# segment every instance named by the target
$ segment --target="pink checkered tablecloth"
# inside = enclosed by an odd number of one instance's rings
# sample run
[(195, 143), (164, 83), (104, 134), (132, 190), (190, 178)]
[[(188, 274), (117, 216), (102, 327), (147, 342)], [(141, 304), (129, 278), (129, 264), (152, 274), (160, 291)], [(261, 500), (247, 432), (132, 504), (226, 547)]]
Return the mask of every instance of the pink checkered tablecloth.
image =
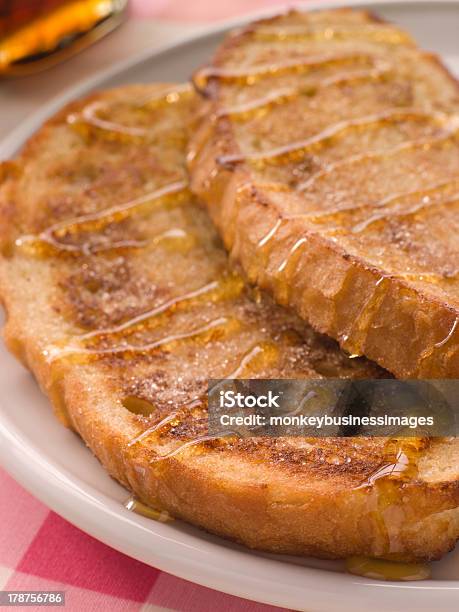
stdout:
[[(66, 591), (66, 610), (91, 612), (148, 610), (174, 610), (186, 612), (202, 612), (218, 610), (241, 612), (267, 612), (279, 609), (223, 594), (182, 580), (132, 559), (95, 540), (60, 517), (38, 501), (0, 469), (0, 590)], [(279, 0), (234, 0), (223, 2), (212, 0), (194, 0), (188, 3), (181, 0), (131, 0), (131, 14), (139, 18), (191, 23), (201, 23), (233, 17), (279, 4)], [(30, 605), (27, 610), (43, 610)]]
[[(0, 470), (0, 590), (17, 591), (66, 591), (66, 602), (65, 609), (74, 612), (97, 612), (174, 610), (186, 612), (213, 612), (217, 610), (232, 612), (274, 612), (280, 609), (229, 596), (182, 580), (130, 558), (99, 542), (78, 529), (53, 512), (29, 494), (2, 470)], [(44, 610), (38, 607), (32, 606), (22, 609), (33, 610)]]

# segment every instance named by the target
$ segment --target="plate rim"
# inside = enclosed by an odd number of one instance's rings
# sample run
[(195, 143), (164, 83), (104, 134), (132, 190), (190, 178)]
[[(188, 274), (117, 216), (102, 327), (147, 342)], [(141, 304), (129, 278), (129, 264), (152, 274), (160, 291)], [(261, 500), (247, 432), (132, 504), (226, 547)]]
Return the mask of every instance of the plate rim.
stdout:
[[(365, 579), (315, 568), (294, 565), (287, 562), (253, 555), (250, 550), (236, 550), (202, 539), (203, 551), (196, 547), (190, 557), (190, 544), (183, 543), (183, 533), (171, 538), (161, 534), (158, 528), (152, 529), (151, 521), (134, 516), (120, 508), (118, 503), (45, 457), (26, 442), (21, 442), (21, 432), (0, 410), (0, 462), (9, 474), (48, 507), (82, 530), (115, 549), (154, 567), (212, 589), (259, 602), (301, 610), (307, 590), (309, 609), (328, 610), (338, 590), (337, 608), (345, 597), (366, 609), (382, 593), (374, 590), (383, 588), (386, 601), (380, 610), (394, 610), (410, 592), (422, 593), (423, 603), (434, 608), (454, 601), (449, 596), (450, 591), (459, 591), (459, 580), (426, 581), (421, 583), (397, 583), (369, 581)], [(220, 35), (253, 19), (275, 14), (290, 7), (281, 5), (207, 27), (174, 43), (167, 44), (153, 50), (147, 49), (115, 64), (67, 89), (47, 102), (7, 135), (0, 144), (0, 158), (6, 158), (15, 154), (43, 122), (65, 104), (143, 63), (194, 43)], [(429, 5), (459, 5), (459, 0), (443, 0), (436, 2), (429, 0), (366, 0), (332, 0), (324, 2), (315, 1), (295, 5), (310, 10), (343, 6), (362, 6), (370, 8), (380, 5), (416, 5), (420, 8)], [(292, 589), (289, 593), (279, 593), (279, 589), (263, 580), (264, 571), (271, 567), (277, 571), (280, 566), (285, 566), (283, 574), (303, 574), (302, 587), (285, 581)], [(149, 553), (149, 561), (145, 556), (147, 551), (138, 551), (139, 536), (149, 533), (148, 539), (159, 539), (170, 548), (167, 552)], [(222, 552), (234, 561), (233, 572), (219, 567), (217, 561)], [(243, 574), (243, 567), (249, 568), (254, 565), (260, 566), (254, 574)], [(197, 563), (196, 553), (207, 555), (207, 562)], [(126, 529), (113, 530), (113, 521)], [(337, 585), (335, 589), (326, 588), (328, 582)], [(81, 503), (87, 512), (81, 512)]]

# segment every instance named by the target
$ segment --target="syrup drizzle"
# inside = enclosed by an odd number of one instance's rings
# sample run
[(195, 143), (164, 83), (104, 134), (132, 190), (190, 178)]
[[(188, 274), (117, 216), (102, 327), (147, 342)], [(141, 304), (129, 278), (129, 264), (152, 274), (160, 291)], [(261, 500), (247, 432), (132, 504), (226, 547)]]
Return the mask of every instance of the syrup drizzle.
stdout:
[[(366, 203), (348, 207), (328, 209), (324, 212), (317, 211), (281, 216), (277, 220), (267, 233), (257, 243), (258, 249), (264, 249), (275, 237), (282, 226), (292, 220), (301, 219), (314, 223), (324, 222), (328, 219), (333, 219), (340, 215), (351, 213), (368, 208), (383, 209), (382, 211), (373, 215), (351, 228), (351, 232), (356, 234), (364, 231), (374, 223), (395, 217), (407, 217), (427, 211), (433, 206), (456, 206), (459, 201), (459, 193), (450, 198), (442, 199), (433, 199), (437, 195), (441, 195), (450, 190), (454, 189), (459, 183), (457, 179), (448, 181), (442, 181), (422, 190), (416, 190), (400, 194), (392, 195), (378, 202), (370, 204)], [(458, 277), (459, 273), (455, 272), (447, 275), (430, 271), (421, 271), (414, 273), (407, 271), (391, 274), (392, 279), (397, 277), (409, 280), (424, 280), (429, 279), (435, 281), (441, 279), (453, 280)], [(386, 210), (382, 207), (393, 206), (415, 198), (419, 202), (407, 210), (396, 211)], [(303, 237), (295, 244), (290, 253), (294, 252), (307, 240)], [(338, 233), (346, 233), (345, 228), (326, 231), (329, 236)], [(288, 257), (279, 265), (278, 272), (282, 272), (288, 264)]]
[(112, 223), (119, 223), (135, 215), (148, 210), (152, 206), (161, 206), (171, 201), (178, 204), (184, 202), (189, 195), (188, 184), (184, 181), (177, 181), (126, 203), (108, 208), (98, 212), (78, 216), (52, 225), (37, 235), (26, 235), (17, 239), (15, 243), (17, 247), (22, 248), (29, 246), (50, 245), (58, 249), (69, 250), (82, 247), (75, 247), (71, 245), (72, 249), (65, 249), (70, 245), (65, 245), (57, 239), (87, 231), (97, 231)]
[(335, 24), (331, 23), (326, 25), (318, 24), (311, 24), (298, 26), (292, 25), (271, 27), (267, 26), (259, 27), (248, 33), (257, 40), (270, 42), (271, 41), (296, 41), (309, 40), (320, 41), (325, 40), (362, 39), (374, 42), (391, 45), (413, 45), (414, 41), (407, 33), (392, 26), (361, 24), (352, 25)]
[[(394, 458), (378, 467), (364, 482), (355, 488), (355, 490), (374, 486), (378, 480), (389, 477), (400, 476), (406, 475), (411, 467), (413, 467), (409, 457), (402, 447), (396, 449)], [(392, 445), (392, 440), (389, 440), (388, 445)]]
[(456, 187), (459, 187), (459, 179), (454, 178), (438, 182), (424, 188), (397, 194), (391, 195), (385, 198), (375, 206), (385, 206), (403, 202), (406, 200), (412, 200), (413, 198), (425, 200), (427, 198), (431, 198), (438, 194), (441, 195), (445, 192)]
[(149, 461), (151, 464), (160, 461), (168, 459), (173, 457), (180, 453), (186, 449), (192, 447), (197, 446), (209, 441), (219, 440), (225, 437), (237, 435), (237, 433), (232, 431), (227, 431), (223, 432), (220, 432), (216, 434), (199, 436), (192, 440), (190, 440), (163, 455), (158, 455)]
[(386, 221), (395, 217), (402, 218), (409, 218), (418, 215), (420, 212), (428, 210), (435, 206), (441, 207), (448, 206), (457, 206), (459, 203), (459, 194), (450, 199), (440, 200), (434, 203), (429, 201), (420, 203), (407, 210), (399, 211), (393, 211), (381, 212), (370, 216), (363, 221), (355, 225), (351, 230), (352, 233), (357, 234), (365, 231), (377, 222)]
[(416, 482), (418, 475), (418, 464), (426, 442), (426, 438), (395, 436), (387, 439), (384, 449), (384, 459), (381, 465), (360, 484), (354, 489), (372, 493), (376, 503), (376, 508), (370, 512), (381, 535), (382, 547), (379, 554), (397, 553), (399, 544), (399, 528), (394, 526), (387, 513), (398, 509), (403, 512), (403, 503), (400, 498), (400, 487), (406, 482)]
[(277, 233), (281, 226), (284, 221), (286, 220), (285, 217), (279, 217), (275, 224), (273, 226), (263, 238), (259, 241), (257, 247), (261, 248), (267, 245), (274, 237)]
[[(231, 170), (235, 165), (246, 162), (263, 167), (267, 163), (285, 163), (301, 159), (308, 151), (316, 151), (332, 144), (337, 140), (345, 136), (350, 132), (359, 131), (372, 128), (376, 129), (382, 125), (396, 124), (401, 121), (408, 121), (432, 123), (449, 128), (447, 135), (436, 138), (409, 141), (392, 149), (396, 151), (416, 146), (434, 144), (438, 141), (443, 141), (450, 138), (459, 127), (459, 117), (454, 116), (450, 117), (442, 113), (426, 113), (412, 109), (410, 110), (391, 109), (378, 114), (349, 120), (341, 121), (331, 125), (321, 132), (307, 139), (278, 147), (265, 151), (243, 155), (225, 155), (217, 158), (217, 164)], [(352, 157), (344, 162), (337, 162), (328, 166), (324, 171), (319, 173), (306, 182), (298, 186), (299, 191), (307, 189), (314, 178), (330, 171), (341, 163), (347, 163), (355, 159), (365, 159), (372, 155), (382, 155), (390, 153), (391, 150), (380, 153), (366, 153)]]
[(342, 337), (342, 348), (354, 356), (359, 356), (363, 354), (364, 350), (364, 344), (367, 332), (370, 327), (372, 318), (379, 309), (386, 294), (386, 290), (389, 279), (382, 275), (375, 284), (373, 291), (363, 305), (359, 312), (356, 316), (348, 333)]
[(180, 417), (193, 412), (195, 408), (202, 408), (205, 399), (202, 395), (201, 397), (196, 397), (179, 409), (174, 411), (150, 427), (134, 438), (128, 443), (128, 448), (142, 441), (151, 435), (158, 432), (169, 424), (173, 427), (180, 424)]
[(241, 378), (251, 371), (264, 363), (271, 363), (277, 360), (278, 354), (278, 348), (273, 342), (264, 342), (262, 343), (256, 344), (243, 355), (237, 367), (229, 374), (224, 378), (229, 379), (234, 379)]
[(272, 92), (267, 95), (236, 106), (220, 109), (215, 115), (216, 120), (223, 117), (229, 117), (240, 121), (248, 119), (254, 114), (261, 111), (267, 111), (286, 103), (302, 95), (309, 97), (314, 95), (317, 91), (328, 87), (345, 85), (361, 81), (366, 82), (379, 81), (387, 79), (390, 72), (388, 66), (366, 70), (348, 72), (324, 79), (317, 84), (313, 84), (309, 86), (290, 88), (282, 88)]
[[(125, 125), (105, 119), (99, 116), (99, 113), (106, 111), (114, 104), (101, 100), (97, 100), (86, 105), (80, 113), (73, 113), (68, 115), (67, 122), (71, 125), (77, 126), (82, 123), (95, 128), (100, 131), (107, 132), (111, 135), (119, 135), (123, 137), (134, 138), (141, 138), (148, 135), (148, 129)], [(190, 86), (186, 84), (148, 97), (136, 104), (132, 105), (135, 108), (140, 109), (152, 106), (157, 106), (161, 104), (174, 104), (186, 96), (191, 95), (192, 91)]]
[(307, 240), (305, 237), (301, 237), (303, 238), (298, 239), (292, 247), (289, 252), (287, 256), (278, 267), (278, 273), (282, 273), (286, 270), (288, 265), (291, 260), (291, 258), (298, 250), (301, 246), (307, 244)]
[(442, 347), (450, 341), (454, 334), (458, 326), (459, 322), (459, 316), (457, 316), (454, 321), (452, 326), (450, 330), (443, 340), (434, 344), (435, 349), (436, 348), (440, 348)]
[[(278, 354), (277, 347), (272, 343), (267, 342), (255, 345), (241, 358), (238, 367), (225, 377), (231, 379), (237, 378), (244, 374), (247, 369), (252, 369), (258, 365), (261, 361), (272, 361), (276, 359)], [(176, 410), (159, 421), (134, 438), (128, 444), (128, 448), (142, 441), (163, 429), (168, 424), (175, 425), (180, 422), (179, 418), (181, 414), (182, 410)], [(198, 398), (184, 406), (183, 410), (189, 411), (202, 406), (202, 399)], [(184, 445), (187, 446), (205, 441), (222, 437), (221, 433), (214, 436), (199, 437)], [(154, 461), (167, 458), (174, 455), (184, 447), (181, 446), (170, 454), (165, 455), (154, 459)]]
[(39, 238), (32, 236), (24, 236), (18, 239), (16, 246), (32, 253), (38, 253), (50, 255), (59, 253), (73, 255), (80, 255), (89, 256), (105, 252), (138, 249), (154, 248), (162, 246), (166, 246), (171, 243), (181, 244), (183, 249), (189, 248), (192, 242), (192, 237), (179, 228), (173, 228), (157, 235), (150, 239), (140, 240), (130, 239), (126, 239), (99, 244), (92, 244), (86, 241), (81, 244), (69, 244), (56, 240), (51, 236), (46, 236), (40, 235)]
[(70, 345), (63, 347), (52, 345), (43, 351), (43, 355), (49, 363), (66, 356), (81, 355), (96, 358), (101, 358), (105, 356), (115, 357), (116, 356), (127, 359), (138, 354), (144, 355), (149, 354), (158, 350), (166, 350), (170, 349), (174, 346), (185, 341), (192, 341), (203, 340), (207, 342), (216, 336), (227, 333), (239, 326), (239, 322), (235, 319), (224, 317), (220, 317), (204, 325), (196, 327), (189, 331), (170, 335), (149, 343), (141, 345), (131, 345), (129, 344), (106, 348), (98, 348), (74, 347)]
[(378, 159), (389, 158), (404, 152), (418, 149), (423, 150), (427, 150), (450, 141), (455, 137), (459, 129), (459, 117), (454, 116), (449, 127), (445, 133), (437, 137), (407, 141), (388, 150), (382, 151), (371, 151), (366, 153), (355, 155), (343, 160), (330, 164), (323, 170), (315, 174), (311, 178), (297, 186), (297, 191), (305, 191), (311, 187), (314, 183), (327, 177), (334, 173), (338, 169), (350, 165), (366, 161)]
[(77, 114), (70, 114), (67, 118), (68, 123), (72, 125), (78, 123), (83, 122), (104, 131), (121, 134), (124, 136), (137, 137), (145, 136), (148, 133), (146, 129), (128, 126), (103, 119), (97, 115), (102, 111), (106, 111), (109, 107), (109, 103), (102, 101), (95, 101), (85, 106), (79, 115)]
[(176, 344), (191, 340), (203, 340), (209, 343), (217, 335), (230, 333), (239, 328), (240, 323), (237, 319), (224, 317), (216, 319), (207, 324), (183, 333), (167, 336), (156, 341), (142, 345), (124, 344), (112, 347), (87, 346), (87, 341), (108, 338), (116, 338), (119, 334), (123, 337), (140, 329), (149, 328), (162, 323), (161, 316), (165, 315), (169, 316), (178, 309), (188, 308), (194, 303), (199, 303), (204, 297), (208, 303), (237, 298), (245, 287), (241, 277), (231, 274), (220, 279), (209, 283), (197, 289), (173, 298), (126, 321), (116, 326), (87, 332), (74, 338), (79, 344), (52, 345), (46, 348), (43, 353), (50, 363), (56, 359), (81, 355), (90, 358), (102, 358), (106, 356), (120, 356), (124, 358), (132, 357), (137, 354), (148, 354), (157, 350), (169, 350)]
[(128, 330), (132, 330), (137, 328), (146, 322), (155, 317), (166, 312), (170, 312), (178, 306), (187, 306), (194, 300), (210, 293), (219, 287), (220, 281), (213, 281), (195, 290), (170, 299), (165, 302), (134, 317), (119, 325), (112, 327), (88, 332), (79, 336), (80, 341), (93, 338), (100, 338), (109, 335), (113, 336)]
[(257, 112), (263, 110), (268, 110), (273, 107), (288, 102), (301, 94), (300, 88), (281, 88), (270, 93), (263, 97), (254, 99), (242, 104), (221, 109), (217, 111), (212, 119), (217, 120), (224, 117), (230, 117), (234, 119), (244, 120), (250, 117)]
[(330, 54), (315, 56), (310, 56), (300, 59), (291, 59), (276, 63), (262, 64), (245, 68), (232, 68), (206, 67), (196, 72), (193, 78), (193, 82), (198, 91), (205, 92), (208, 84), (211, 79), (217, 79), (224, 82), (243, 84), (251, 85), (263, 78), (275, 76), (279, 74), (292, 73), (303, 74), (326, 66), (353, 64), (357, 63), (363, 65), (371, 66), (374, 62), (374, 56), (362, 53), (350, 53), (348, 54)]
[(452, 339), (455, 335), (458, 328), (459, 330), (459, 314), (454, 320), (448, 332), (445, 337), (441, 340), (435, 343), (430, 347), (426, 348), (421, 354), (419, 361), (419, 365), (420, 369), (421, 369), (425, 362), (427, 360), (433, 357), (436, 351), (441, 348), (445, 347)]
[(140, 434), (132, 439), (127, 446), (130, 447), (141, 442), (147, 438), (151, 435), (160, 430), (166, 425), (174, 421), (180, 415), (179, 411), (174, 411), (162, 419), (154, 425), (148, 428)]
[[(371, 203), (366, 203), (338, 208), (331, 208), (324, 211), (322, 209), (310, 211), (307, 213), (297, 213), (280, 217), (266, 235), (259, 241), (258, 246), (262, 247), (268, 243), (276, 235), (282, 224), (290, 220), (301, 219), (315, 223), (325, 222), (328, 219), (333, 219), (337, 216), (360, 211), (368, 208), (373, 209), (380, 209), (388, 207), (393, 207), (406, 201), (416, 199), (417, 202), (428, 208), (429, 202), (433, 205), (441, 205), (450, 200), (434, 200), (435, 195), (440, 195), (459, 186), (459, 179), (454, 179), (437, 183), (421, 190), (415, 190), (388, 196), (377, 202)], [(451, 203), (454, 203), (454, 199), (459, 197), (459, 193), (451, 198)]]
[[(388, 196), (378, 202), (370, 203), (365, 203), (337, 208), (328, 209), (324, 212), (320, 210), (296, 214), (284, 217), (285, 220), (292, 219), (304, 219), (316, 223), (322, 222), (334, 218), (338, 215), (357, 212), (366, 209), (380, 209), (389, 207), (394, 208), (397, 204), (401, 204), (408, 200), (414, 200), (416, 197), (416, 203), (421, 202), (427, 206), (429, 200), (434, 204), (438, 202), (433, 199), (436, 195), (441, 195), (459, 185), (459, 179), (452, 179), (454, 180), (443, 181), (421, 190), (415, 190)], [(437, 203), (441, 205), (441, 200)]]
[[(272, 342), (267, 341), (255, 345), (242, 356), (236, 369), (229, 373), (225, 378), (227, 380), (238, 378), (263, 364), (270, 363), (278, 359), (278, 347)], [(163, 429), (168, 424), (175, 425), (180, 422), (180, 416), (184, 409), (187, 413), (195, 408), (203, 406), (203, 398), (197, 398), (185, 406), (181, 410), (177, 410), (168, 415), (152, 426), (131, 440), (128, 444), (129, 447), (143, 441), (147, 438)], [(168, 458), (176, 454), (186, 447), (210, 440), (219, 439), (225, 435), (238, 435), (234, 432), (223, 433), (210, 436), (200, 436), (188, 442), (171, 452), (163, 456), (156, 457), (153, 462)]]

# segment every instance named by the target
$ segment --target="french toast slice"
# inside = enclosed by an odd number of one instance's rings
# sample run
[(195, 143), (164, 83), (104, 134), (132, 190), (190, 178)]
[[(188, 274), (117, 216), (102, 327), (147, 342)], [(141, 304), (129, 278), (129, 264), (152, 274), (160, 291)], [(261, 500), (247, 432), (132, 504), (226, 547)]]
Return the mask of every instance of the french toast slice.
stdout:
[(240, 263), (250, 281), (269, 291), (280, 304), (290, 306), (317, 330), (336, 339), (348, 353), (367, 356), (399, 377), (459, 378), (459, 85), (435, 57), (418, 49), (408, 34), (364, 12), (349, 9), (307, 13), (293, 12), (260, 21), (226, 37), (210, 65), (195, 73), (194, 83), (203, 96), (201, 125), (191, 140), (189, 156), (192, 190), (205, 202), (231, 256)]
[(189, 86), (131, 86), (92, 96), (65, 109), (35, 134), (15, 161), (5, 163), (0, 196), (2, 256), (0, 260), (0, 292), (8, 316), (4, 334), (8, 347), (34, 374), (61, 419), (79, 434), (110, 473), (145, 503), (220, 535), (262, 550), (331, 558), (362, 555), (413, 561), (437, 558), (453, 547), (459, 536), (459, 481), (456, 439), (329, 438), (325, 439), (207, 436), (207, 378), (378, 378), (390, 375), (365, 359), (350, 359), (333, 340), (316, 333), (294, 314), (274, 304), (270, 298), (245, 286), (240, 276), (231, 268), (211, 222), (186, 187), (185, 148), (195, 100)]

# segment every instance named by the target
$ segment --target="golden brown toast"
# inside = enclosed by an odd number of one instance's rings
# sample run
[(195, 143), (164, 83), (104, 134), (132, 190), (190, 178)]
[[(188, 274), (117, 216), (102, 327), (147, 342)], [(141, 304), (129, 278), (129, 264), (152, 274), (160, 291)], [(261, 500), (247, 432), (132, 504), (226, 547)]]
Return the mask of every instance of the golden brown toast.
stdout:
[(410, 560), (438, 558), (453, 546), (459, 535), (459, 479), (455, 439), (336, 439), (207, 437), (207, 379), (227, 377), (252, 378), (385, 377), (389, 374), (364, 359), (349, 359), (333, 341), (312, 331), (300, 318), (246, 287), (230, 265), (209, 219), (187, 190), (185, 164), (186, 130), (196, 103), (189, 88), (156, 85), (128, 87), (92, 96), (63, 110), (31, 139), (17, 160), (5, 165), (0, 197), (3, 255), (0, 261), (0, 291), (8, 316), (4, 337), (9, 347), (35, 375), (63, 420), (80, 434), (111, 475), (147, 503), (213, 532), (263, 550), (328, 557), (367, 555)]
[(204, 97), (201, 126), (190, 142), (189, 161), (193, 191), (205, 202), (231, 256), (241, 264), (250, 281), (269, 291), (281, 305), (289, 305), (314, 328), (335, 338), (349, 353), (367, 356), (400, 377), (459, 377), (459, 87), (437, 58), (418, 49), (408, 34), (363, 12), (344, 10), (305, 13), (294, 12), (258, 22), (226, 37), (210, 66), (197, 72), (193, 81)]

